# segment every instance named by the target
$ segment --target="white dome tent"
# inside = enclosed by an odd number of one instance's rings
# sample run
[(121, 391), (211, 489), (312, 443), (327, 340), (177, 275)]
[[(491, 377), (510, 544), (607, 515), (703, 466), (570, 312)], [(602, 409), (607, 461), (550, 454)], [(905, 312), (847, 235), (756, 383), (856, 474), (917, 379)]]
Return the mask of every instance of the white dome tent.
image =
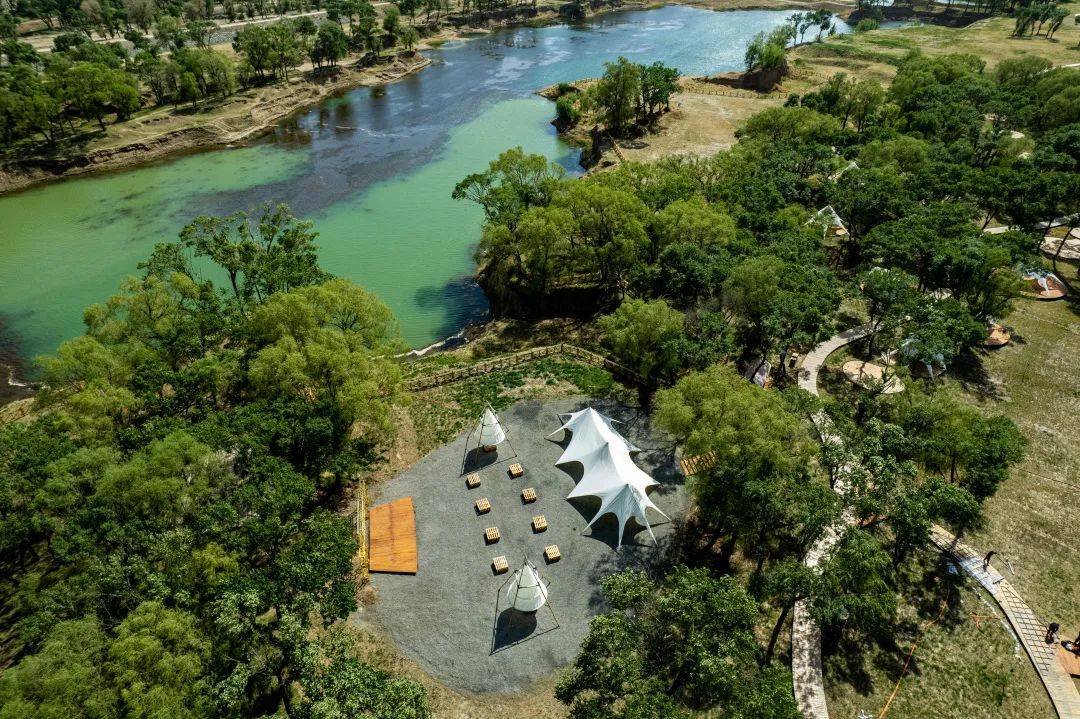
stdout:
[(506, 434), (497, 417), (490, 407), (486, 407), (482, 414), (480, 422), (477, 428), (478, 438), (479, 445), (483, 447), (493, 447), (503, 442), (506, 438)]
[(531, 564), (526, 560), (520, 570), (515, 571), (512, 577), (512, 581), (507, 588), (506, 597), (512, 608), (524, 613), (537, 612), (548, 600), (548, 587)]
[(656, 540), (647, 517), (646, 510), (652, 509), (666, 519), (668, 518), (647, 495), (648, 488), (660, 484), (634, 464), (630, 454), (640, 452), (611, 426), (615, 421), (590, 407), (564, 416), (564, 424), (549, 437), (561, 431), (569, 431), (572, 438), (555, 465), (579, 462), (584, 469), (582, 477), (566, 499), (587, 496), (597, 496), (601, 502), (600, 508), (587, 526), (591, 527), (600, 517), (608, 513), (615, 514), (618, 524), (617, 550), (621, 545), (626, 523), (632, 518), (648, 530), (655, 544)]
[[(489, 404), (481, 413), (480, 417), (467, 436), (465, 442), (461, 471), (462, 475), (478, 470), (496, 463), (500, 463), (517, 457), (517, 453), (509, 439), (506, 430)], [(504, 457), (498, 446), (505, 442), (509, 446), (510, 454)]]

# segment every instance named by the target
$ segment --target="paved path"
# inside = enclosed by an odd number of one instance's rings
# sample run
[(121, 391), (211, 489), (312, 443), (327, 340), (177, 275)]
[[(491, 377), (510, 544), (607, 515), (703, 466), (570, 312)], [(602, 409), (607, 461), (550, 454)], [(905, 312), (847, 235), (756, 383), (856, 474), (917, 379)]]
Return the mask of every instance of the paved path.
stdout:
[[(820, 628), (811, 616), (807, 601), (796, 602), (792, 622), (792, 668), (794, 693), (803, 716), (809, 719), (829, 719), (824, 684)], [(821, 368), (829, 355), (841, 347), (869, 335), (873, 328), (867, 324), (846, 330), (818, 345), (805, 356), (798, 377), (798, 387), (818, 396), (817, 378)], [(856, 521), (855, 513), (848, 507), (839, 518), (809, 550), (804, 560), (806, 567), (817, 568), (843, 535), (844, 530)], [(843, 442), (825, 411), (818, 411), (811, 416), (823, 445), (836, 445)], [(834, 489), (842, 495), (847, 491), (851, 464), (845, 463), (837, 470)]]
[[(1054, 646), (1045, 643), (1046, 624), (1039, 619), (1009, 582), (991, 567), (985, 572), (982, 567), (982, 554), (959, 540), (945, 528), (935, 525), (931, 528), (931, 541), (942, 551), (950, 554), (965, 571), (991, 594), (1016, 632), (1040, 678), (1060, 719), (1080, 719), (1080, 696), (1072, 679), (1057, 659)], [(792, 635), (792, 657), (793, 691), (805, 719), (829, 719), (823, 676), (820, 629), (810, 616), (808, 604), (800, 602), (794, 607)], [(798, 378), (799, 387), (813, 394), (818, 395), (817, 377), (827, 357), (841, 347), (867, 336), (872, 329), (868, 324), (843, 331), (815, 347), (804, 359)], [(837, 542), (846, 527), (854, 523), (856, 518), (850, 509), (846, 509), (841, 517), (809, 551), (804, 561), (807, 567), (816, 568)], [(836, 444), (842, 441), (825, 412), (817, 412), (811, 417), (824, 444)], [(851, 464), (843, 464), (838, 471), (834, 487), (839, 494), (845, 493)]]

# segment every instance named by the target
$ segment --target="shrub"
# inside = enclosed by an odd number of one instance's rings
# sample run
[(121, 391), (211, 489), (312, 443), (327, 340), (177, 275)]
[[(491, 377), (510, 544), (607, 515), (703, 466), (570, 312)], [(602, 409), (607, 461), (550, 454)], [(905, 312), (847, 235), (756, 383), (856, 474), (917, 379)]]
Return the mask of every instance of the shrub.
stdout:
[(570, 97), (563, 96), (556, 99), (556, 121), (562, 127), (567, 127), (572, 126), (577, 123), (581, 116), (581, 111)]

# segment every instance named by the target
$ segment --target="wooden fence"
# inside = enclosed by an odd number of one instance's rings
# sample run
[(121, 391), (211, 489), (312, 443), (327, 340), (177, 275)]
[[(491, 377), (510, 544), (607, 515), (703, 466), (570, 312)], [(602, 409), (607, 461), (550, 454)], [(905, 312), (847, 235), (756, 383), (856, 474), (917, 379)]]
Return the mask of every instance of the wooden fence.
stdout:
[(707, 85), (699, 83), (688, 83), (682, 86), (682, 92), (704, 95), (713, 95), (754, 99), (783, 99), (788, 97), (789, 93), (785, 91), (775, 91), (764, 93), (717, 85)]
[(636, 384), (644, 384), (645, 380), (634, 371), (598, 353), (571, 344), (561, 343), (552, 345), (533, 348), (484, 360), (467, 366), (450, 368), (406, 380), (405, 385), (411, 391), (420, 391), (516, 367), (545, 357), (562, 356), (605, 369), (621, 379), (630, 381)]

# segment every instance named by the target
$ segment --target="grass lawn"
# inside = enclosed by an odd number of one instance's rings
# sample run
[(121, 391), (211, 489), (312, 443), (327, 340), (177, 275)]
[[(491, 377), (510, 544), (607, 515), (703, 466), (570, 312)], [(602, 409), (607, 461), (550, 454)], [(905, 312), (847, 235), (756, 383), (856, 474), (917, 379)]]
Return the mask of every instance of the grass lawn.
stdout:
[[(933, 717), (937, 719), (979, 719), (999, 716), (1014, 719), (1049, 719), (1055, 715), (1041, 683), (1020, 646), (987, 596), (969, 583), (958, 581), (936, 551), (926, 550), (903, 565), (901, 583), (903, 598), (892, 644), (842, 645), (825, 656), (826, 683), (830, 716), (839, 718), (878, 717), (896, 690), (886, 715), (891, 719)], [(916, 638), (919, 642), (905, 674), (904, 666)]]
[(978, 21), (964, 28), (953, 28), (923, 24), (900, 28), (884, 29), (829, 38), (824, 42), (801, 46), (790, 53), (795, 75), (783, 83), (789, 91), (804, 92), (820, 84), (837, 72), (887, 82), (895, 73), (897, 63), (909, 52), (917, 49), (927, 54), (970, 53), (982, 57), (990, 70), (1003, 59), (1028, 55), (1044, 57), (1057, 66), (1080, 62), (1080, 27), (1072, 22), (1072, 15), (1080, 11), (1080, 2), (1064, 6), (1069, 10), (1070, 16), (1051, 41), (1043, 37), (1011, 38), (1014, 19), (1006, 17), (996, 17)]
[(1080, 317), (1068, 303), (1021, 300), (1008, 321), (1015, 343), (989, 354), (984, 363), (987, 382), (981, 387), (965, 387), (964, 396), (986, 410), (1005, 414), (1014, 420), (1030, 443), (1027, 456), (986, 505), (987, 528), (969, 537), (970, 543), (984, 551), (997, 550), (1012, 566), (1012, 571), (1001, 561), (997, 565), (1037, 614), (1047, 621), (1058, 621), (1070, 639), (1080, 630), (1080, 534), (1077, 530), (1077, 512), (1080, 507)]

